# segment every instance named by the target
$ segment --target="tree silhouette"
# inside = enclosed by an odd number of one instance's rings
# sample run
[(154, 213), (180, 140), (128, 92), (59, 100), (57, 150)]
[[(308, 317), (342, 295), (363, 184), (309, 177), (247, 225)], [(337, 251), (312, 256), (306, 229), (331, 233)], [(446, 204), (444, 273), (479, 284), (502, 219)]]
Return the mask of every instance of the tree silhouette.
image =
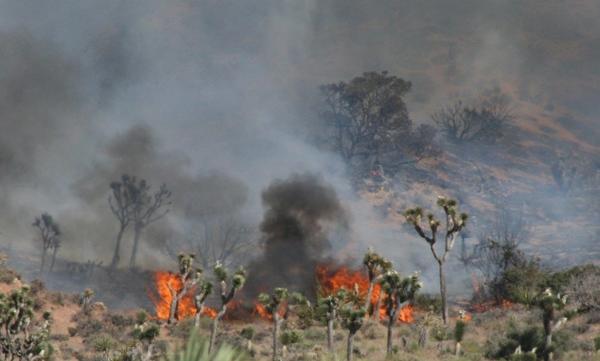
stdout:
[(40, 217), (36, 217), (31, 225), (38, 229), (42, 246), (42, 250), (40, 272), (44, 271), (47, 253), (51, 249), (53, 250), (52, 259), (50, 270), (52, 270), (55, 262), (56, 254), (60, 245), (61, 230), (58, 224), (49, 213), (44, 212)]

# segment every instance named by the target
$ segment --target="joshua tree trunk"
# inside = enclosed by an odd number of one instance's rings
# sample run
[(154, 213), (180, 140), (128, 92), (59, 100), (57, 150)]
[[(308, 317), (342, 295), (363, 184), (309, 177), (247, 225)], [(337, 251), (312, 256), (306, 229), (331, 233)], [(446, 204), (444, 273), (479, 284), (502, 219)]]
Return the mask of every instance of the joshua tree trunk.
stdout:
[(371, 281), (370, 280), (366, 297), (365, 306), (365, 310), (367, 311), (367, 315), (371, 316), (374, 312), (374, 309), (371, 307), (373, 307), (371, 303), (372, 293), (374, 287), (374, 283)]
[(347, 345), (347, 361), (352, 361), (353, 357), (353, 344), (355, 333), (349, 332), (348, 336)]
[(55, 264), (56, 256), (58, 249), (59, 248), (55, 246), (53, 249), (52, 258), (51, 260), (50, 271), (54, 271), (53, 270)]
[(280, 317), (276, 309), (272, 314), (273, 320), (273, 355), (272, 357), (273, 361), (279, 361), (278, 349), (278, 345), (280, 321)]
[(428, 340), (428, 328), (426, 327), (422, 327), (420, 331), (418, 343), (419, 347), (424, 348), (425, 348)]
[(116, 239), (116, 243), (114, 252), (110, 267), (112, 269), (116, 268), (120, 260), (120, 249), (122, 237), (126, 228), (122, 226), (121, 226), (117, 235)]
[(41, 261), (40, 272), (43, 272), (45, 267), (45, 263), (47, 252), (47, 248), (45, 247), (43, 247), (42, 252)]
[(395, 323), (397, 312), (396, 310), (393, 310), (389, 316), (387, 328), (387, 342), (386, 353), (388, 356), (391, 355), (392, 351), (392, 332), (394, 323)]
[(553, 332), (552, 322), (554, 318), (554, 311), (550, 310), (545, 312), (543, 316), (543, 322), (545, 337), (545, 346), (544, 361), (551, 361), (553, 358), (553, 353), (551, 352), (552, 340), (552, 330)]
[(179, 298), (175, 292), (169, 287), (169, 289), (171, 293), (172, 298), (169, 310), (169, 314), (168, 323), (170, 324), (175, 322), (176, 321), (177, 313), (179, 302)]
[(439, 266), (440, 293), (442, 306), (442, 316), (443, 322), (446, 326), (448, 319), (448, 315), (447, 296), (446, 283), (444, 271), (443, 267), (444, 263), (442, 262), (438, 262)]
[(461, 349), (461, 344), (460, 342), (456, 342), (455, 349), (455, 355), (458, 356), (460, 355)]
[(140, 236), (142, 231), (143, 227), (142, 225), (136, 225), (134, 228), (134, 242), (130, 260), (129, 264), (130, 268), (134, 268), (136, 263), (136, 259), (137, 255)]
[(211, 353), (214, 347), (215, 342), (218, 328), (218, 324), (220, 320), (224, 315), (226, 312), (227, 306), (223, 305), (221, 309), (215, 318), (214, 318), (210, 336), (209, 345), (209, 354)]
[(327, 328), (328, 344), (328, 348), (329, 352), (333, 352), (334, 350), (334, 328), (333, 330), (334, 322), (334, 318), (329, 318), (327, 322)]
[(202, 304), (197, 304), (196, 307), (197, 311), (195, 315), (195, 327), (199, 327), (200, 326), (201, 316), (204, 309), (204, 305)]

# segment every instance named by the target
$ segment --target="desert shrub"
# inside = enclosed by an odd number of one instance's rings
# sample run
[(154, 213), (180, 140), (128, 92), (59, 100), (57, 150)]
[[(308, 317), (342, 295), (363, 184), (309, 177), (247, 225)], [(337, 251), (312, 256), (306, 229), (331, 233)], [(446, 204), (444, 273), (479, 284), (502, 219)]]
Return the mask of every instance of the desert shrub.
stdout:
[(532, 303), (535, 297), (545, 286), (549, 275), (549, 271), (544, 270), (536, 259), (530, 259), (529, 261), (517, 266), (512, 267), (506, 270), (503, 275), (501, 281), (506, 287), (508, 299), (512, 301), (528, 304)]
[(296, 315), (298, 316), (298, 320), (297, 324), (300, 329), (306, 329), (313, 325), (315, 317), (315, 312), (313, 308), (308, 305), (301, 305), (296, 308)]
[(296, 331), (292, 330), (288, 330), (281, 333), (280, 340), (283, 345), (289, 345), (299, 343), (302, 337), (301, 334)]
[(529, 352), (527, 353), (515, 354), (511, 356), (510, 356), (509, 360), (512, 361), (535, 361), (538, 359), (536, 354), (534, 353)]
[(253, 327), (249, 326), (244, 328), (240, 331), (240, 335), (244, 338), (248, 340), (254, 339), (253, 338), (255, 334), (255, 330)]
[(598, 336), (594, 338), (594, 347), (595, 351), (600, 351), (600, 336)]
[(325, 331), (322, 330), (317, 328), (309, 328), (304, 331), (304, 338), (308, 340), (315, 341), (321, 341), (325, 339), (326, 335)]
[(108, 316), (108, 318), (111, 324), (117, 327), (126, 327), (134, 325), (134, 321), (131, 317), (127, 317), (120, 314), (112, 314)]
[(504, 338), (500, 338), (495, 344), (494, 338), (491, 338), (486, 345), (486, 357), (494, 359), (504, 359), (512, 361), (515, 351), (519, 346), (523, 354), (529, 353), (535, 349), (537, 357), (541, 359), (548, 352), (553, 352), (556, 358), (560, 358), (560, 353), (570, 350), (574, 348), (574, 338), (572, 333), (565, 330), (558, 331), (553, 334), (553, 343), (552, 350), (545, 350), (544, 333), (542, 328), (538, 327), (528, 327), (524, 329), (519, 329), (511, 325), (509, 330)]
[(98, 333), (103, 330), (103, 324), (101, 321), (88, 317), (77, 317), (77, 323), (75, 328), (74, 333), (84, 338), (94, 335)]
[(424, 294), (417, 294), (413, 303), (416, 308), (420, 310), (428, 310), (438, 315), (441, 311), (442, 306), (441, 299), (439, 295)]
[(164, 361), (243, 361), (248, 359), (245, 353), (226, 344), (222, 344), (211, 353), (209, 354), (208, 349), (209, 345), (206, 341), (197, 335), (190, 335), (185, 346), (166, 356)]

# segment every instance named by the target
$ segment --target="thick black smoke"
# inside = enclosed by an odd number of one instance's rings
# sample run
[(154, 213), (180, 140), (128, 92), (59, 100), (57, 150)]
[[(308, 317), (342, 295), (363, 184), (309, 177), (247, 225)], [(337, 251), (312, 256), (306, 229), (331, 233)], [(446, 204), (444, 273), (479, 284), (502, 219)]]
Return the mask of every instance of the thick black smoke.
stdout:
[(266, 208), (260, 229), (264, 237), (264, 254), (250, 266), (251, 277), (248, 289), (250, 293), (280, 287), (284, 287), (312, 294), (314, 286), (314, 270), (319, 261), (323, 259), (330, 247), (328, 232), (335, 226), (346, 227), (348, 222), (346, 213), (333, 187), (323, 182), (318, 176), (308, 173), (295, 174), (284, 180), (275, 180), (262, 194), (263, 204)]

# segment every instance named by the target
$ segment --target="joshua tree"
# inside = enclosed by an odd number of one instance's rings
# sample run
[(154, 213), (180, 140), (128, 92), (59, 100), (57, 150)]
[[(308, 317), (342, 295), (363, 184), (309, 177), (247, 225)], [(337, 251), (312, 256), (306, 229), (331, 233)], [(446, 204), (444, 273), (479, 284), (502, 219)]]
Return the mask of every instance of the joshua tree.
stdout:
[(34, 301), (30, 295), (30, 290), (27, 285), (19, 290), (15, 290), (8, 295), (4, 294), (0, 294), (0, 354), (3, 355), (3, 360), (25, 360), (29, 361), (38, 360), (45, 360), (49, 359), (51, 347), (48, 340), (50, 329), (50, 313), (44, 312), (41, 322), (33, 322), (34, 316)]
[(553, 359), (552, 338), (553, 332), (557, 330), (567, 321), (567, 317), (562, 317), (556, 321), (556, 312), (564, 308), (567, 302), (567, 295), (554, 294), (550, 288), (548, 288), (537, 297), (534, 301), (537, 306), (541, 308), (542, 312), (543, 324), (545, 337), (544, 348), (544, 357), (545, 361), (549, 361)]
[(440, 292), (442, 304), (442, 319), (446, 325), (448, 321), (448, 312), (446, 282), (444, 271), (444, 264), (448, 256), (454, 245), (457, 235), (465, 226), (468, 217), (466, 213), (462, 213), (458, 214), (457, 207), (457, 201), (443, 197), (438, 197), (437, 205), (443, 209), (446, 217), (446, 228), (443, 234), (444, 240), (444, 247), (441, 256), (436, 250), (435, 245), (437, 241), (438, 232), (441, 222), (431, 213), (427, 213), (427, 221), (430, 231), (428, 235), (422, 226), (422, 220), (424, 213), (422, 208), (418, 208), (408, 209), (404, 214), (408, 223), (412, 224), (420, 237), (421, 237), (429, 244), (432, 253), (439, 267)]
[(334, 323), (337, 318), (342, 304), (347, 295), (347, 291), (345, 289), (341, 289), (336, 293), (319, 299), (317, 305), (318, 310), (320, 314), (324, 315), (327, 322), (327, 343), (329, 352), (334, 352)]
[(208, 296), (212, 293), (213, 287), (212, 283), (206, 280), (201, 280), (198, 286), (198, 289), (194, 297), (195, 306), (197, 311), (195, 317), (195, 327), (200, 327), (200, 321), (204, 308), (204, 304)]
[(220, 309), (213, 321), (208, 349), (209, 353), (213, 350), (217, 333), (218, 325), (219, 322), (226, 313), (228, 305), (235, 296), (238, 291), (242, 288), (246, 280), (246, 271), (242, 268), (238, 269), (230, 279), (227, 269), (221, 264), (218, 261), (213, 270), (216, 278), (219, 282), (221, 305)]
[(361, 328), (364, 322), (366, 311), (362, 304), (362, 300), (359, 294), (357, 286), (352, 292), (348, 293), (344, 304), (340, 310), (340, 315), (343, 327), (348, 330), (347, 345), (347, 361), (352, 361), (354, 348), (354, 338), (359, 329)]
[(108, 201), (110, 208), (113, 214), (117, 219), (119, 223), (119, 230), (117, 234), (115, 248), (110, 266), (112, 270), (117, 266), (120, 260), (120, 248), (123, 235), (131, 221), (131, 214), (133, 198), (133, 193), (135, 179), (127, 175), (122, 175), (121, 181), (115, 181), (110, 184), (112, 195), (109, 196)]
[[(168, 323), (172, 323), (176, 321), (177, 313), (181, 299), (190, 293), (194, 287), (202, 278), (202, 269), (193, 269), (193, 264), (195, 256), (192, 254), (181, 254), (178, 256), (179, 266), (179, 270), (178, 274), (181, 286), (176, 288), (169, 283), (167, 286), (171, 295), (171, 302), (169, 310), (169, 314)], [(202, 310), (197, 310), (197, 316), (201, 311)]]
[(160, 327), (156, 323), (148, 321), (146, 313), (144, 312), (138, 314), (137, 321), (133, 333), (135, 340), (135, 345), (131, 351), (129, 356), (132, 358), (125, 358), (130, 359), (144, 361), (150, 361), (155, 357), (154, 346), (154, 341), (160, 332)]
[[(384, 258), (369, 248), (363, 259), (363, 265), (366, 267), (368, 275), (369, 283), (367, 294), (365, 302), (365, 308), (369, 314), (373, 314), (374, 311), (377, 317), (378, 315), (378, 310), (373, 308), (371, 301), (373, 289), (375, 284), (379, 282), (383, 277), (385, 273), (391, 269), (392, 264)], [(380, 295), (381, 298), (381, 292)]]
[(93, 290), (89, 288), (86, 288), (82, 293), (80, 296), (80, 304), (82, 308), (83, 313), (87, 315), (89, 314), (91, 310), (92, 300), (95, 294)]
[(134, 176), (130, 184), (131, 208), (131, 219), (134, 229), (134, 242), (129, 265), (131, 268), (135, 267), (136, 259), (140, 236), (145, 227), (154, 222), (164, 217), (169, 211), (171, 193), (163, 183), (158, 190), (154, 194), (150, 194), (150, 185), (143, 179), (137, 182)]
[(454, 332), (454, 338), (456, 343), (455, 346), (455, 355), (459, 357), (461, 350), (461, 343), (463, 339), (465, 331), (466, 331), (466, 314), (464, 310), (460, 310), (462, 311), (459, 311), (459, 318), (456, 322)]
[(387, 347), (386, 349), (387, 355), (391, 355), (392, 349), (392, 329), (394, 324), (398, 317), (398, 312), (404, 305), (413, 300), (416, 293), (422, 286), (416, 273), (409, 277), (402, 278), (398, 272), (394, 271), (388, 271), (383, 277), (381, 281), (382, 287), (386, 294), (385, 305), (388, 317), (387, 332)]
[(45, 263), (48, 250), (53, 249), (51, 268), (53, 268), (57, 251), (60, 246), (60, 239), (61, 231), (59, 226), (52, 216), (44, 212), (40, 217), (36, 217), (32, 225), (38, 229), (40, 234), (40, 239), (42, 243), (42, 250), (40, 272), (44, 272)]
[(272, 295), (261, 293), (258, 297), (259, 302), (264, 306), (271, 316), (273, 323), (273, 338), (272, 357), (273, 361), (278, 361), (279, 359), (278, 344), (280, 327), (282, 322), (282, 317), (286, 307), (288, 296), (288, 290), (285, 288), (275, 288)]

